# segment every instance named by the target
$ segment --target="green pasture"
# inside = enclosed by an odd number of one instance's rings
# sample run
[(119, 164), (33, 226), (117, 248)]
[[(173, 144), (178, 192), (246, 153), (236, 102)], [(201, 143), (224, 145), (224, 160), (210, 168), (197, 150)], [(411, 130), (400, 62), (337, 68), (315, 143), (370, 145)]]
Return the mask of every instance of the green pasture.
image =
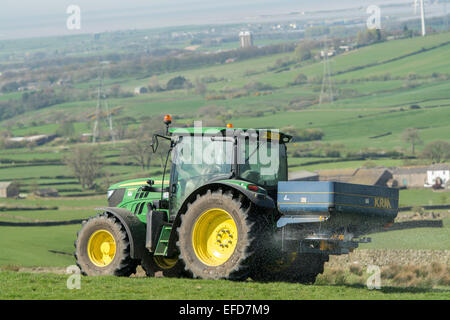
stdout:
[[(158, 300), (235, 300), (304, 300), (327, 299), (335, 300), (358, 299), (394, 300), (405, 299), (449, 299), (450, 295), (449, 291), (444, 289), (433, 289), (382, 287), (381, 290), (370, 290), (361, 285), (302, 285), (277, 282), (267, 283), (262, 283), (250, 281), (242, 282), (219, 280), (202, 280), (163, 278), (120, 278), (108, 276), (96, 277), (82, 277), (79, 290), (67, 290), (68, 275), (20, 273), (9, 271), (0, 271), (0, 282), (2, 286), (0, 293), (0, 299), (32, 299), (61, 300), (74, 299), (117, 300), (128, 299), (139, 300), (143, 299)], [(179, 310), (173, 310), (169, 312), (177, 316)]]
[(415, 250), (423, 249), (434, 250), (449, 250), (450, 246), (450, 218), (445, 218), (443, 220), (444, 228), (424, 228), (420, 227), (412, 229), (399, 230), (383, 232), (369, 235), (372, 239), (372, 243), (367, 244), (363, 244), (359, 247), (362, 249), (399, 249), (408, 250), (406, 249)]

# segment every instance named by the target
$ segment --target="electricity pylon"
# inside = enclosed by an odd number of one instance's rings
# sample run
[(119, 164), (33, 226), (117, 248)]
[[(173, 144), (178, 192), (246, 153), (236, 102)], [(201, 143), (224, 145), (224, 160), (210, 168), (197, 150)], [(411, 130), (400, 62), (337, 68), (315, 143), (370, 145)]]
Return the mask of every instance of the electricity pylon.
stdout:
[(329, 103), (333, 103), (334, 99), (333, 88), (333, 84), (330, 65), (329, 54), (332, 52), (328, 50), (328, 47), (325, 43), (324, 50), (322, 51), (323, 55), (323, 69), (322, 86), (319, 101), (320, 106), (325, 100), (326, 99)]
[(109, 106), (107, 101), (106, 96), (103, 91), (103, 69), (102, 69), (99, 88), (98, 87), (97, 102), (95, 116), (95, 120), (93, 129), (92, 138), (92, 143), (96, 143), (99, 136), (99, 132), (100, 120), (103, 116), (102, 107), (102, 100), (105, 106), (106, 112), (106, 119), (109, 129), (112, 141), (115, 145), (115, 133), (113, 127), (112, 114), (109, 110)]

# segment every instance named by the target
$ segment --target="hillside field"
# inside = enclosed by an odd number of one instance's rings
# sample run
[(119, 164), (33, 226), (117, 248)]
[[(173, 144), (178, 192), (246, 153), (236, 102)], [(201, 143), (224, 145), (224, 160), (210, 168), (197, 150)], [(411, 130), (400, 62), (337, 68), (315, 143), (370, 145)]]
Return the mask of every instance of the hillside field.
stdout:
[[(121, 107), (114, 120), (132, 117), (138, 121), (127, 128), (134, 132), (149, 119), (169, 113), (175, 116), (174, 125), (191, 125), (194, 120), (206, 119), (215, 123), (230, 122), (236, 127), (255, 128), (271, 128), (322, 129), (323, 140), (309, 142), (293, 141), (292, 150), (308, 145), (334, 145), (348, 153), (370, 149), (385, 152), (399, 151), (410, 156), (410, 145), (401, 136), (406, 128), (417, 128), (423, 143), (417, 146), (417, 152), (422, 151), (426, 144), (435, 140), (450, 141), (450, 60), (450, 32), (420, 38), (404, 39), (379, 43), (334, 56), (331, 61), (335, 99), (332, 103), (318, 103), (324, 64), (316, 61), (298, 62), (293, 53), (276, 54), (246, 60), (201, 67), (196, 69), (158, 75), (157, 79), (163, 85), (176, 76), (182, 76), (194, 83), (200, 78), (213, 76), (216, 80), (206, 84), (206, 94), (199, 94), (194, 88), (153, 92), (125, 98), (112, 98), (108, 100), (111, 109)], [(96, 151), (105, 164), (96, 189), (84, 191), (64, 162), (75, 146), (88, 145), (78, 142), (55, 143), (14, 149), (0, 149), (0, 181), (17, 181), (21, 187), (21, 192), (29, 195), (26, 199), (0, 199), (0, 299), (296, 299), (450, 299), (449, 288), (400, 288), (390, 287), (372, 291), (354, 284), (305, 286), (294, 284), (147, 278), (82, 277), (82, 290), (66, 290), (66, 275), (19, 272), (10, 271), (24, 267), (64, 268), (74, 264), (73, 245), (80, 223), (52, 226), (41, 225), (21, 227), (7, 225), (13, 223), (44, 223), (86, 219), (95, 214), (94, 208), (106, 205), (106, 186), (127, 179), (162, 175), (161, 159), (153, 158), (150, 169), (144, 170), (124, 154), (124, 147), (133, 140), (104, 141), (96, 145)], [(53, 134), (60, 127), (56, 122), (44, 123), (58, 115), (72, 119), (76, 136), (92, 131), (92, 121), (87, 117), (94, 112), (97, 100), (67, 102), (29, 112), (1, 122), (0, 126), (10, 128), (13, 135)], [(444, 215), (442, 228), (419, 228), (372, 234), (373, 243), (361, 245), (363, 249), (450, 250), (450, 223), (447, 210)], [(385, 156), (360, 159), (346, 158), (342, 156), (318, 155), (307, 157), (289, 157), (289, 171), (363, 167), (369, 161), (378, 166), (390, 167), (411, 164), (429, 164), (428, 160)], [(450, 205), (450, 195), (426, 189), (400, 190), (400, 206)], [(106, 91), (116, 84), (131, 92), (137, 86), (148, 85), (152, 78), (128, 78), (105, 80)], [(30, 195), (37, 188), (56, 188), (61, 195), (57, 198), (39, 198)], [(96, 91), (98, 80), (74, 83), (75, 88)], [(21, 92), (0, 95), (0, 100), (21, 99)], [(220, 116), (203, 115), (206, 106), (219, 111)], [(292, 84), (300, 73), (309, 78), (306, 83)], [(305, 107), (301, 103), (307, 100), (316, 102)], [(232, 96), (237, 92), (245, 92), (242, 96)], [(222, 96), (219, 100), (207, 97)], [(287, 68), (282, 62), (289, 62)]]
[[(192, 82), (200, 78), (213, 76), (216, 80), (206, 84), (207, 93), (203, 95), (196, 93), (194, 89), (187, 89), (148, 93), (132, 97), (108, 100), (110, 108), (121, 107), (116, 120), (126, 117), (134, 117), (138, 122), (129, 126), (128, 131), (137, 131), (142, 116), (159, 117), (164, 113), (170, 113), (175, 116), (174, 125), (191, 125), (193, 120), (212, 120), (198, 113), (199, 108), (210, 107), (216, 108), (236, 127), (248, 127), (285, 128), (291, 126), (298, 129), (316, 128), (323, 131), (323, 137), (320, 143), (334, 145), (341, 151), (341, 161), (333, 163), (306, 164), (312, 161), (334, 159), (324, 157), (320, 159), (289, 157), (290, 170), (302, 169), (311, 171), (330, 168), (358, 168), (366, 162), (342, 158), (344, 153), (371, 149), (378, 152), (397, 151), (409, 154), (411, 146), (401, 137), (406, 128), (417, 128), (423, 143), (416, 147), (419, 153), (429, 142), (436, 140), (450, 141), (450, 82), (439, 76), (450, 74), (450, 62), (445, 58), (450, 51), (449, 32), (429, 36), (424, 39), (414, 38), (389, 41), (364, 47), (332, 57), (331, 62), (337, 100), (332, 103), (315, 104), (306, 108), (300, 108), (295, 105), (305, 99), (317, 99), (320, 93), (323, 64), (319, 62), (295, 62), (294, 53), (283, 53), (178, 72), (158, 75), (158, 81), (163, 84), (173, 77), (182, 76)], [(28, 192), (37, 181), (60, 190), (62, 195), (76, 195), (83, 192), (65, 168), (64, 158), (68, 156), (73, 145), (49, 144), (32, 148), (0, 150), (0, 181), (17, 180), (22, 184), (24, 192)], [(11, 132), (17, 136), (54, 133), (58, 127), (57, 123), (39, 124), (39, 121), (49, 119), (58, 114), (65, 114), (76, 120), (74, 126), (76, 135), (92, 130), (92, 123), (85, 118), (95, 110), (96, 100), (59, 104), (3, 121), (2, 125), (10, 125)], [(136, 166), (120, 165), (127, 160), (123, 155), (123, 148), (128, 141), (121, 141), (113, 145), (107, 142), (98, 147), (98, 152), (106, 161), (104, 173), (110, 176), (110, 182), (119, 181), (131, 176), (144, 177), (149, 175)], [(207, 97), (243, 89), (246, 85), (259, 83), (270, 88), (262, 91), (252, 91), (241, 97), (208, 101)], [(136, 86), (149, 84), (150, 78), (141, 79), (124, 78), (105, 82), (105, 90), (116, 84), (130, 91)], [(400, 166), (404, 164), (404, 160), (385, 157), (370, 160), (381, 166)], [(301, 85), (291, 85), (298, 74), (303, 74), (308, 77), (308, 82)], [(95, 90), (97, 80), (73, 85)], [(161, 171), (160, 161), (153, 161), (150, 173)], [(295, 141), (288, 149), (293, 150), (311, 143)], [(18, 98), (17, 93), (2, 95), (1, 99)], [(289, 67), (277, 67), (281, 62), (288, 61)], [(421, 66), (416, 70), (408, 70), (410, 65)], [(350, 96), (346, 91), (351, 90)]]

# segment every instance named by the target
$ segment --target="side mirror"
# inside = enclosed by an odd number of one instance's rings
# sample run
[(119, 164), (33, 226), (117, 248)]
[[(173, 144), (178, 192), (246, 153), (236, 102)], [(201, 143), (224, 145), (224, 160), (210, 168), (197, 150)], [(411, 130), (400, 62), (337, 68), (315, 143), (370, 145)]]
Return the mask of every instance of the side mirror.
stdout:
[(158, 136), (154, 134), (152, 137), (152, 141), (151, 146), (153, 153), (157, 153), (156, 152), (158, 148), (159, 142), (157, 137)]

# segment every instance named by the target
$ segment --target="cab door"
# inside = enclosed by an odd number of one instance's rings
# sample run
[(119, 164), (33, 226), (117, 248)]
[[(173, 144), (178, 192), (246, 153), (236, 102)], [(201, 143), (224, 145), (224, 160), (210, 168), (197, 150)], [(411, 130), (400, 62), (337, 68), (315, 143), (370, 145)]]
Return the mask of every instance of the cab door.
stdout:
[(170, 182), (170, 195), (169, 199), (171, 215), (176, 215), (186, 198), (199, 188), (209, 182), (221, 177), (225, 178), (229, 177), (232, 171), (233, 153), (232, 142), (223, 139), (217, 140), (210, 136), (182, 136), (175, 145), (172, 154), (172, 166)]

